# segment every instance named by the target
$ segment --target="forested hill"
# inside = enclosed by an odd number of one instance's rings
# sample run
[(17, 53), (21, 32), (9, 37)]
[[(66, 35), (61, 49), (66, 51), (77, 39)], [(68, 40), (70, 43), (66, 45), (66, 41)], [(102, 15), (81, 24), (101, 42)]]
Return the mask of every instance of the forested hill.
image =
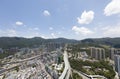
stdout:
[(80, 41), (78, 41), (64, 38), (48, 39), (46, 39), (39, 37), (30, 38), (16, 37), (0, 37), (0, 48), (4, 48), (17, 47), (25, 47), (29, 46), (27, 47), (31, 46), (44, 44), (51, 43), (51, 42), (54, 43), (76, 43)]
[(120, 48), (120, 38), (119, 37), (117, 38), (94, 38), (93, 40), (93, 38), (81, 40), (82, 43), (89, 43), (96, 44), (100, 44), (111, 45), (109, 46)]
[(27, 47), (31, 46), (29, 47), (36, 45), (47, 44), (52, 42), (53, 43), (81, 43), (85, 44), (86, 43), (97, 44), (101, 44), (110, 45), (111, 46), (120, 48), (120, 38), (94, 38), (86, 39), (79, 41), (71, 39), (61, 38), (50, 39), (46, 39), (39, 37), (30, 38), (16, 37), (0, 37), (0, 48), (4, 48), (17, 47)]

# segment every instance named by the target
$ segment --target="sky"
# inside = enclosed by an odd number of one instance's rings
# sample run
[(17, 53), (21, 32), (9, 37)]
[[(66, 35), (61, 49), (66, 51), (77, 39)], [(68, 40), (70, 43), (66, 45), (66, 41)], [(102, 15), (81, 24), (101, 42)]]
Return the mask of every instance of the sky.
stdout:
[(120, 0), (0, 0), (0, 37), (16, 37), (14, 36), (21, 37), (31, 38), (34, 37), (42, 37), (47, 39), (48, 38), (57, 38), (62, 37), (70, 39), (75, 39), (79, 40), (87, 38), (93, 38), (112, 37), (120, 37)]

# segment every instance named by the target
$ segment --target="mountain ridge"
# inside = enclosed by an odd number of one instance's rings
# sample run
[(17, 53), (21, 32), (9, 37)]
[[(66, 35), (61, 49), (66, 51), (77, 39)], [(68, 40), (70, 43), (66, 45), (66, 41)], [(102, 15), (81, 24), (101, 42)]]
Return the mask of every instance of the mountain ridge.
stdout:
[(105, 38), (90, 38), (82, 40), (80, 41), (83, 43), (90, 43), (99, 44), (110, 45), (111, 47), (120, 48), (120, 37), (110, 38), (111, 37), (107, 37)]
[(17, 47), (21, 47), (19, 48), (23, 47), (27, 47), (35, 45), (38, 45), (50, 43), (75, 43), (79, 42), (79, 41), (71, 39), (61, 38), (47, 39), (45, 39), (41, 37), (40, 37), (26, 38), (22, 37), (0, 37), (0, 48), (4, 48)]
[(27, 38), (21, 37), (0, 37), (0, 48), (4, 48), (17, 47), (21, 47), (19, 48), (24, 47), (30, 47), (28, 46), (38, 45), (50, 43), (89, 43), (98, 44), (102, 44), (109, 45), (113, 47), (119, 47), (120, 49), (120, 37), (110, 38), (111, 37), (99, 38), (89, 38), (81, 40), (70, 39), (64, 38), (53, 38), (47, 39), (40, 37)]

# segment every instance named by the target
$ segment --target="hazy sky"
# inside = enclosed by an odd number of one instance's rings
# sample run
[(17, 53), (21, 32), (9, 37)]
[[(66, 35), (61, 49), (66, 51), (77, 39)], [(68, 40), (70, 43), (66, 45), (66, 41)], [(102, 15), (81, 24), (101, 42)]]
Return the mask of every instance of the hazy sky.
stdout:
[(38, 37), (50, 38), (54, 38), (63, 37), (73, 39), (95, 38), (102, 37), (120, 37), (120, 0), (0, 0), (0, 37), (3, 36), (10, 36), (10, 37), (14, 36), (25, 37), (29, 38), (37, 36)]

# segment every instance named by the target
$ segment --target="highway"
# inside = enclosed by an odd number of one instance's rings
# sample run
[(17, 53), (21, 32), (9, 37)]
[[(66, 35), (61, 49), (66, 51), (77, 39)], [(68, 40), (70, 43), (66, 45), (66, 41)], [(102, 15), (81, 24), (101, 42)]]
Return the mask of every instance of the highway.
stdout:
[[(3, 75), (4, 72), (14, 69), (16, 66), (9, 68), (0, 70), (0, 76)], [(19, 66), (21, 65), (16, 65)]]
[(17, 62), (13, 62), (5, 63), (6, 64), (14, 64), (23, 62), (35, 59), (41, 56), (42, 55), (38, 55), (36, 56), (35, 56), (28, 58), (16, 61)]
[(83, 79), (94, 79), (98, 78), (103, 79), (108, 79), (103, 76), (99, 75), (88, 75), (80, 71), (78, 71), (73, 69), (72, 68), (73, 72), (77, 73), (81, 76), (82, 76)]
[(84, 79), (89, 79), (91, 78), (86, 75), (76, 70), (72, 69), (73, 71), (74, 72), (78, 74)]
[[(27, 61), (32, 60), (36, 58), (38, 58), (42, 55), (38, 55), (30, 58), (28, 58), (14, 62), (6, 63), (8, 64), (12, 64), (19, 63)], [(12, 68), (4, 69), (0, 70), (0, 75), (2, 75), (2, 73), (3, 73), (14, 68), (13, 66)]]
[(68, 56), (67, 51), (64, 51), (64, 57), (65, 67), (63, 72), (59, 78), (60, 79), (69, 79), (71, 72), (71, 68), (68, 60)]

